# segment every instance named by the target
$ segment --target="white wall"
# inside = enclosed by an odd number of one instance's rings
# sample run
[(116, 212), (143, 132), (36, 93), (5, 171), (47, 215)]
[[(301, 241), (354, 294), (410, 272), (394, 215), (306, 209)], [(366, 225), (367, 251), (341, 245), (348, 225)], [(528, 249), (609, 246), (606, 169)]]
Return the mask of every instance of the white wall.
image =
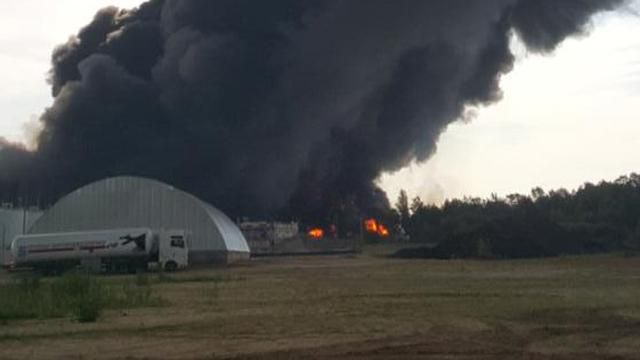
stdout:
[(25, 211), (21, 209), (6, 209), (0, 208), (0, 265), (6, 264), (9, 259), (9, 251), (8, 249), (14, 237), (28, 231), (33, 224), (43, 213), (39, 211)]

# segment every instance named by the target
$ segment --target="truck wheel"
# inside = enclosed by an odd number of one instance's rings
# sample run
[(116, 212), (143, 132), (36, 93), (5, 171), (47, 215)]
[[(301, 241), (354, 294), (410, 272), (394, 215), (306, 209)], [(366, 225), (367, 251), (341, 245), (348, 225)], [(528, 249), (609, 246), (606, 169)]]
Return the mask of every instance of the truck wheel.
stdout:
[(164, 266), (164, 270), (168, 272), (172, 272), (177, 270), (177, 263), (173, 261), (167, 261)]

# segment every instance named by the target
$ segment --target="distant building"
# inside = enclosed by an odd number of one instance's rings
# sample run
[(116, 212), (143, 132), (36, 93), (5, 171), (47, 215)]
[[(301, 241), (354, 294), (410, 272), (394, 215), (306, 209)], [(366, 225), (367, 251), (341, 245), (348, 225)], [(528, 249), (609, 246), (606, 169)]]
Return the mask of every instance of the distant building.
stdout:
[(280, 243), (289, 239), (295, 238), (299, 233), (299, 226), (297, 222), (277, 222), (255, 221), (244, 221), (239, 223), (239, 227), (247, 240), (252, 251), (253, 252), (267, 252), (271, 251)]
[(149, 228), (153, 230), (185, 230), (188, 236), (189, 250), (189, 263), (194, 264), (227, 263), (250, 258), (250, 250), (244, 236), (234, 222), (218, 209), (192, 195), (159, 181), (137, 177), (117, 177), (101, 180), (76, 190), (60, 200), (43, 214), (30, 229), (30, 234), (106, 230), (122, 228)]
[(14, 238), (29, 231), (34, 222), (42, 215), (42, 211), (35, 209), (24, 209), (14, 208), (13, 205), (7, 203), (0, 206), (0, 267), (8, 262), (10, 253), (9, 248)]

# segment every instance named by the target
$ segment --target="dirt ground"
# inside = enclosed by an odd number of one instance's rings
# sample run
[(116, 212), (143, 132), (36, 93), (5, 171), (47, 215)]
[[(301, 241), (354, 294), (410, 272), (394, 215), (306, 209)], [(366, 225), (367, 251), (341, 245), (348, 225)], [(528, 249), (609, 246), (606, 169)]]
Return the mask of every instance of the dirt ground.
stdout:
[[(174, 275), (172, 281), (158, 281), (153, 284), (154, 293), (165, 300), (166, 306), (107, 312), (94, 324), (82, 324), (65, 319), (15, 321), (0, 324), (0, 359), (322, 359), (640, 359), (640, 259), (615, 255), (519, 261), (451, 261), (399, 260), (380, 257), (378, 250), (355, 256), (265, 258), (227, 268), (195, 269)], [(105, 281), (118, 281), (118, 277), (109, 277)]]

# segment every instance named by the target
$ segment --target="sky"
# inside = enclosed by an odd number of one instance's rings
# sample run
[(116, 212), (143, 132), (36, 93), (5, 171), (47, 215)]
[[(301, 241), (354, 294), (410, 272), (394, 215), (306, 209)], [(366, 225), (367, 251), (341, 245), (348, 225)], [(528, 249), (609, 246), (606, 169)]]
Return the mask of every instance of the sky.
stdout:
[(0, 88), (0, 136), (11, 141), (29, 141), (38, 117), (52, 102), (50, 87), (46, 82), (47, 74), (50, 67), (50, 56), (56, 45), (63, 43), (83, 26), (88, 24), (98, 9), (111, 5), (128, 8), (139, 5), (143, 1), (137, 0), (0, 0), (0, 84), (4, 84)]
[[(589, 35), (566, 40), (553, 54), (543, 56), (526, 53), (515, 39), (512, 46), (518, 58), (514, 71), (503, 78), (501, 84), (504, 94), (503, 100), (487, 108), (477, 110), (477, 116), (470, 122), (459, 121), (451, 125), (439, 140), (437, 153), (425, 163), (412, 165), (394, 174), (384, 174), (379, 181), (393, 203), (401, 189), (405, 189), (410, 197), (420, 196), (425, 202), (439, 204), (445, 200), (467, 196), (487, 198), (494, 193), (503, 196), (514, 193), (529, 194), (532, 188), (539, 186), (546, 190), (562, 188), (572, 190), (587, 182), (597, 183), (602, 180), (614, 180), (621, 175), (640, 171), (640, 16), (631, 13), (598, 16)], [(640, 14), (640, 0), (631, 5)]]
[[(640, 171), (640, 33), (640, 17), (631, 13), (599, 16), (589, 35), (565, 41), (553, 54), (545, 56), (527, 54), (515, 39), (513, 45), (518, 61), (514, 71), (502, 79), (504, 100), (487, 108), (476, 109), (476, 117), (470, 121), (453, 123), (440, 138), (437, 153), (425, 163), (412, 165), (394, 174), (384, 174), (378, 181), (394, 201), (400, 189), (406, 189), (411, 197), (418, 196), (431, 203), (442, 203), (445, 199), (466, 196), (486, 197), (493, 193), (503, 196), (514, 192), (527, 193), (534, 187), (574, 189), (586, 181), (612, 180), (620, 175)], [(140, 4), (141, 0), (1, 0), (0, 5), (0, 95), (0, 136), (12, 141), (29, 143), (37, 125), (37, 118), (52, 101), (46, 78), (52, 49), (89, 22), (97, 9), (110, 5), (128, 8)], [(636, 0), (633, 6), (640, 14), (640, 0)]]

